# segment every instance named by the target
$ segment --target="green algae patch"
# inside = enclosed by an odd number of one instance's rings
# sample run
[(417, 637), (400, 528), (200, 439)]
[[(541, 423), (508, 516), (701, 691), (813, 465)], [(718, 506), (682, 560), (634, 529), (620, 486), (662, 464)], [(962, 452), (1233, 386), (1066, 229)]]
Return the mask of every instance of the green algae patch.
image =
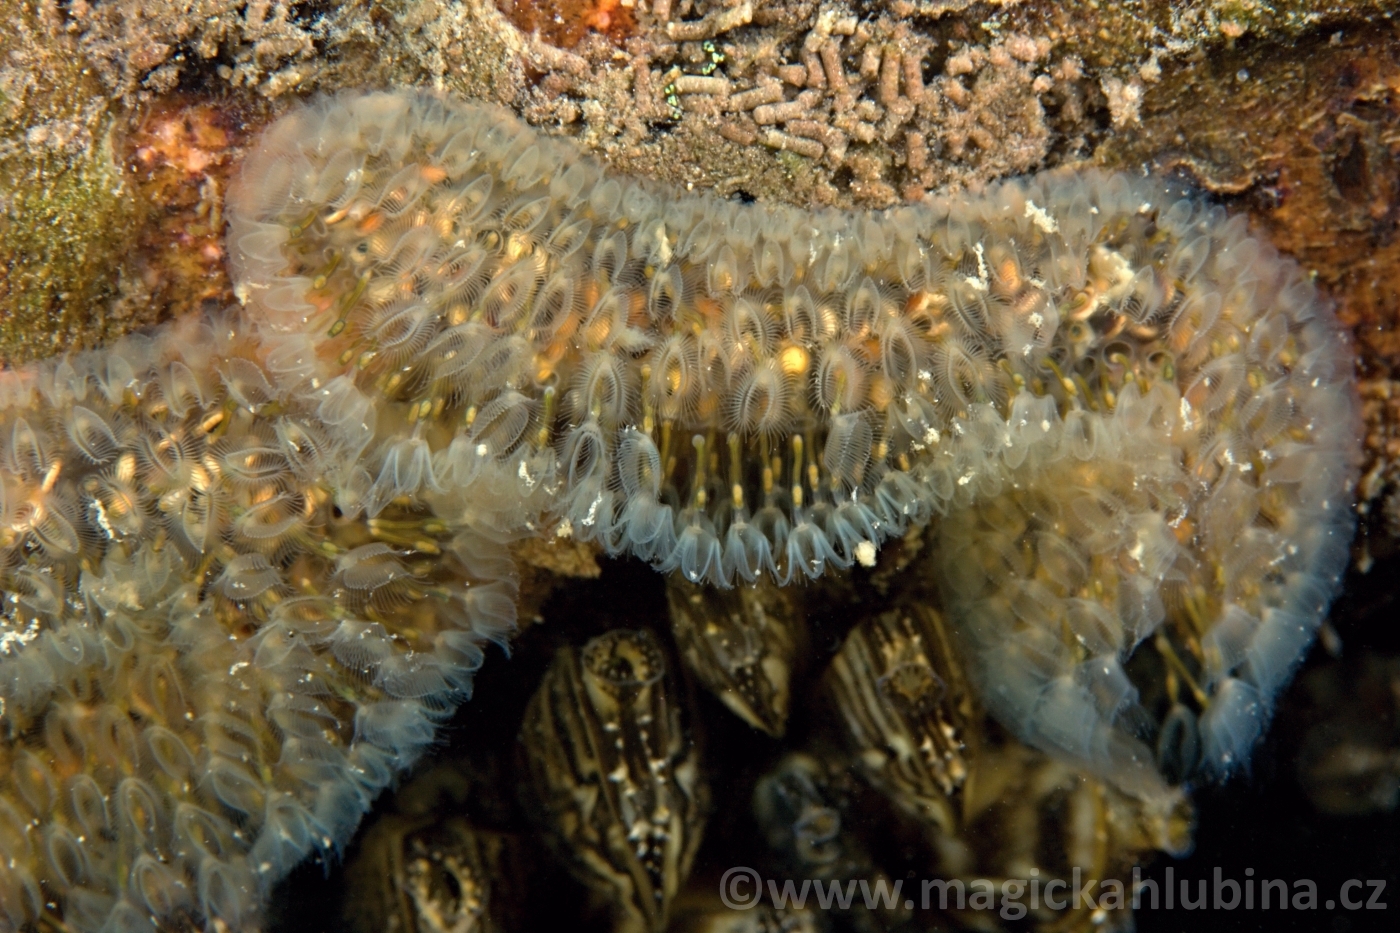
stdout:
[(92, 156), (74, 161), (62, 159), (16, 160), (0, 168), (8, 208), (0, 227), (0, 260), (5, 265), (0, 276), (0, 356), (13, 363), (50, 354), (73, 345), (91, 345), (103, 331), (103, 315), (93, 315), (93, 309), (111, 300), (117, 293), (119, 257), (125, 231), (130, 228), (137, 209), (110, 160), (111, 146), (104, 143)]
[(115, 122), (97, 79), (80, 55), (41, 14), (20, 10), (16, 28), (0, 41), (0, 248), (0, 361), (13, 364), (77, 346), (91, 346), (107, 335), (109, 315), (101, 312), (118, 293), (123, 251), (143, 212), (113, 159), (112, 135)]

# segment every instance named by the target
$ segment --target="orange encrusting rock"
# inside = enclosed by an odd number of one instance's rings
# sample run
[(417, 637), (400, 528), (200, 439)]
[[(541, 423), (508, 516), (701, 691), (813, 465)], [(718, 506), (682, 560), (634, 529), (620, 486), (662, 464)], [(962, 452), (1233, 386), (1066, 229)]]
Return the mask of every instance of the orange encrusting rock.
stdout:
[(603, 35), (618, 43), (636, 33), (638, 27), (634, 3), (630, 0), (498, 0), (497, 6), (514, 25), (526, 34), (537, 33), (545, 42), (563, 49), (573, 49), (591, 32)]

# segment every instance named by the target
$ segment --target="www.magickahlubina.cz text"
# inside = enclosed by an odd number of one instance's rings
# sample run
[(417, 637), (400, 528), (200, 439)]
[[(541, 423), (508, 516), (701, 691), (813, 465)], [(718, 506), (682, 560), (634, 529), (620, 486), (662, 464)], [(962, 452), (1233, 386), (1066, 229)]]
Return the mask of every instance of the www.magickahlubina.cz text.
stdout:
[(1385, 879), (1349, 879), (1341, 884), (1336, 898), (1322, 899), (1317, 882), (1310, 879), (1255, 879), (1253, 868), (1246, 868), (1244, 881), (1224, 877), (1221, 868), (1215, 868), (1212, 879), (1176, 879), (1174, 867), (1167, 867), (1163, 881), (1141, 878), (1141, 868), (1134, 868), (1131, 886), (1118, 879), (1085, 879), (1077, 867), (1069, 878), (1040, 878), (1035, 870), (1029, 879), (930, 879), (917, 884), (905, 889), (905, 878), (891, 882), (883, 877), (875, 880), (765, 879), (751, 868), (738, 867), (727, 870), (720, 881), (720, 898), (730, 909), (747, 910), (767, 900), (778, 909), (848, 910), (857, 907), (873, 910), (921, 909), (998, 911), (1001, 919), (1016, 920), (1043, 905), (1051, 909), (1139, 910), (1387, 910)]

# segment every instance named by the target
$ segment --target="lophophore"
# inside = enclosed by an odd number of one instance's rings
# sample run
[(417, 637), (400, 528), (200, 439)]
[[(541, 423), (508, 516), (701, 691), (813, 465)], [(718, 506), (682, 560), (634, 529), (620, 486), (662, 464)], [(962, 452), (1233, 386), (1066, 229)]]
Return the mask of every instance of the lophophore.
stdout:
[(1350, 349), (1329, 308), (1297, 267), (1248, 234), (1245, 222), (1154, 179), (1065, 170), (870, 215), (741, 204), (609, 175), (568, 141), (539, 134), (502, 110), (411, 92), (331, 96), (292, 112), (267, 129), (230, 196), (229, 252), (243, 308), (0, 376), (3, 765), (10, 778), (0, 800), (0, 915), (14, 928), (50, 914), (77, 930), (141, 930), (182, 918), (237, 925), (256, 915), (269, 886), (310, 851), (343, 845), (376, 794), (432, 742), (437, 724), (468, 695), (485, 646), (511, 633), (516, 585), (508, 545), (526, 536), (572, 536), (710, 587), (796, 582), (876, 560), (886, 539), (930, 526), (945, 610), (982, 702), (1021, 739), (1168, 810), (1192, 779), (1222, 777), (1246, 760), (1280, 690), (1320, 624), (1346, 559), (1359, 434)]

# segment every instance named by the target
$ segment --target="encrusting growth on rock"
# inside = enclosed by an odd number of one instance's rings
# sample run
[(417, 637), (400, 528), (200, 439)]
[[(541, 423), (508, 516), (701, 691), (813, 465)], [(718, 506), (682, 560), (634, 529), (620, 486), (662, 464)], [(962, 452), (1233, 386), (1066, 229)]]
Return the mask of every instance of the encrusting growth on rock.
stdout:
[(268, 129), (230, 198), (229, 252), (243, 310), (128, 338), (105, 350), (0, 374), (4, 620), (0, 620), (4, 793), (0, 798), (0, 917), (13, 928), (52, 915), (75, 930), (142, 930), (181, 916), (239, 924), (257, 913), (269, 886), (310, 851), (344, 844), (375, 795), (432, 741), (436, 723), (467, 695), (485, 645), (513, 628), (515, 585), (507, 544), (522, 537), (571, 535), (708, 585), (799, 581), (876, 559), (880, 544), (912, 527), (935, 524), (944, 605), (982, 702), (1022, 739), (1167, 809), (1181, 800), (1180, 781), (1226, 774), (1243, 761), (1327, 607), (1345, 558), (1359, 434), (1349, 352), (1330, 311), (1296, 266), (1247, 234), (1246, 225), (1152, 180), (1063, 171), (881, 213), (855, 214), (739, 204), (610, 176), (574, 149), (493, 108), (409, 93), (342, 94), (294, 111)]

